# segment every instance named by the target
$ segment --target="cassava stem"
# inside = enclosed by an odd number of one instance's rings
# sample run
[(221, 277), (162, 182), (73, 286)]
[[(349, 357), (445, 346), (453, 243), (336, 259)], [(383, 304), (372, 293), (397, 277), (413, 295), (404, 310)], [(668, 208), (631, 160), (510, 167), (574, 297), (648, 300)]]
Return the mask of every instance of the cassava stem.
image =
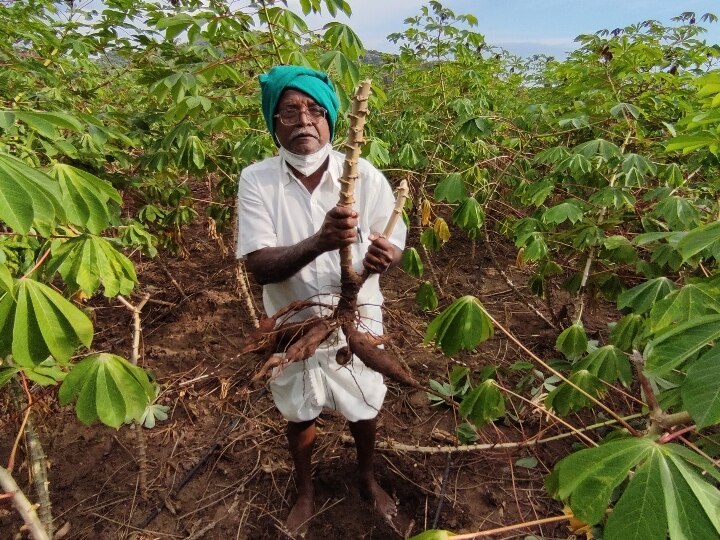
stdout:
[[(368, 99), (371, 83), (370, 79), (361, 82), (356, 91), (349, 116), (350, 124), (347, 140), (345, 144), (345, 159), (343, 165), (343, 172), (340, 181), (341, 186), (338, 206), (352, 206), (355, 201), (355, 183), (358, 177), (358, 165), (362, 145), (365, 141), (363, 133), (368, 111)], [(352, 267), (352, 246), (347, 246), (340, 249), (341, 287), (340, 314), (354, 314), (358, 291), (362, 284), (361, 279)]]

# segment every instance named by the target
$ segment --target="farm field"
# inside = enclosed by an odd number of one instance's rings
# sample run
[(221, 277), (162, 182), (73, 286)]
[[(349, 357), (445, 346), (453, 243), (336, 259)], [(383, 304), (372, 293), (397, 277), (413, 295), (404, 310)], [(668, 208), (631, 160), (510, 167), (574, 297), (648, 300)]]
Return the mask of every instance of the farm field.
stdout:
[(377, 515), (355, 486), (355, 453), (344, 418), (323, 412), (313, 461), (317, 511), (305, 539), (384, 539), (507, 538), (704, 539), (720, 537), (720, 273), (720, 208), (718, 162), (720, 143), (720, 47), (703, 42), (703, 27), (718, 23), (714, 14), (684, 12), (667, 27), (654, 20), (578, 36), (579, 48), (563, 60), (541, 55), (523, 60), (486, 42), (475, 18), (430, 1), (389, 38), (401, 46), (398, 56), (366, 51), (351, 26), (336, 21), (314, 31), (303, 20), (312, 13), (350, 13), (344, 0), (305, 0), (296, 13), (283, 2), (107, 2), (93, 13), (87, 5), (44, 1), (0, 5), (0, 132), (0, 538), (255, 539), (292, 538), (282, 527), (296, 493), (283, 421), (262, 384), (249, 384), (265, 362), (260, 354), (240, 352), (262, 316), (261, 288), (235, 259), (235, 201), (239, 171), (277, 151), (260, 114), (258, 76), (278, 64), (299, 64), (326, 71), (336, 84), (341, 107), (333, 145), (342, 151), (352, 96), (362, 80), (372, 80), (362, 156), (384, 172), (394, 189), (405, 180), (411, 191), (403, 212), (409, 236), (401, 264), (382, 277), (387, 352), (422, 384), (422, 390), (392, 380), (378, 423), (377, 470), (379, 483), (398, 501), (399, 516), (391, 523)]

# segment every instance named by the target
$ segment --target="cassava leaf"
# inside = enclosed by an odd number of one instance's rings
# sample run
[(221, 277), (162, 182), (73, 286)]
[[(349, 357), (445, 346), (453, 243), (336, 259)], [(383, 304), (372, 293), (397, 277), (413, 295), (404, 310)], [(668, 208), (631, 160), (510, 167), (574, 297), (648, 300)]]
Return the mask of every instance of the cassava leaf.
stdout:
[(121, 253), (106, 239), (98, 236), (88, 235), (81, 235), (60, 244), (55, 244), (52, 249), (52, 257), (48, 265), (48, 271), (51, 275), (57, 271), (72, 291), (81, 290), (89, 296), (93, 295), (102, 284), (104, 295), (109, 298), (120, 294), (127, 295), (132, 291), (137, 281), (136, 275), (133, 263)]
[(59, 363), (67, 362), (81, 343), (89, 348), (92, 341), (93, 333), (92, 323), (83, 312), (48, 286), (28, 278), (17, 281), (16, 286), (17, 303), (13, 304), (12, 325), (12, 354), (18, 365), (29, 367), (39, 364), (51, 356)]
[(463, 399), (459, 408), (460, 414), (474, 425), (480, 427), (504, 415), (505, 411), (505, 403), (503, 394), (492, 379), (488, 379), (471, 390)]
[(626, 352), (630, 351), (636, 344), (642, 335), (644, 323), (644, 318), (640, 315), (634, 313), (630, 313), (622, 318), (615, 324), (611, 330), (609, 338), (610, 343), (614, 345), (619, 349)]
[(710, 343), (720, 338), (720, 314), (714, 314), (700, 317), (679, 325), (663, 333), (647, 345), (644, 354), (646, 361), (645, 370), (649, 373), (655, 375), (662, 375), (681, 365), (687, 360), (699, 352)]
[(450, 203), (455, 203), (460, 202), (468, 198), (464, 181), (461, 174), (457, 173), (452, 173), (438, 183), (434, 191), (434, 196), (437, 201), (442, 201), (444, 200)]
[(634, 468), (634, 473), (609, 517), (604, 536), (607, 540), (650, 539), (664, 540), (668, 534), (670, 538), (716, 538), (720, 532), (720, 492), (697, 473), (697, 459), (687, 460), (687, 449), (674, 444), (659, 444), (648, 438), (633, 437), (609, 441), (595, 448), (585, 449), (570, 455), (559, 462), (546, 483), (546, 487), (554, 497), (568, 502), (575, 515), (587, 523), (596, 524), (602, 520), (613, 492)]
[(493, 336), (493, 327), (479, 300), (473, 296), (468, 295), (456, 300), (429, 324), (424, 340), (425, 345), (434, 340), (437, 347), (440, 347), (445, 354), (453, 355), (462, 350), (472, 350), (480, 343)]
[(415, 297), (415, 301), (418, 306), (425, 311), (431, 311), (436, 309), (438, 305), (438, 299), (434, 289), (431, 283), (425, 280), (419, 287)]
[(18, 234), (27, 234), (33, 227), (44, 236), (48, 236), (54, 227), (56, 218), (63, 215), (62, 207), (58, 195), (53, 189), (53, 181), (41, 172), (30, 167), (18, 159), (0, 152), (0, 219)]
[(618, 379), (627, 386), (632, 382), (632, 369), (628, 357), (618, 348), (612, 345), (607, 345), (596, 349), (579, 361), (574, 367), (579, 370), (584, 369), (604, 381), (611, 383)]
[(720, 302), (715, 293), (695, 284), (688, 284), (681, 289), (671, 293), (651, 308), (649, 319), (651, 332), (657, 332), (670, 326), (680, 324), (705, 315), (720, 313)]
[(55, 163), (49, 172), (59, 182), (63, 204), (67, 217), (73, 224), (85, 227), (93, 234), (98, 234), (109, 226), (111, 218), (111, 207), (108, 203), (112, 201), (119, 206), (122, 202), (119, 193), (107, 182), (89, 173), (66, 164)]
[(484, 212), (481, 205), (475, 198), (471, 197), (464, 200), (458, 207), (453, 214), (453, 223), (459, 226), (467, 233), (470, 238), (477, 238), (482, 225), (484, 221)]
[(664, 500), (661, 476), (659, 472), (659, 453), (652, 452), (644, 463), (638, 467), (632, 481), (625, 490), (610, 516), (605, 531), (607, 538), (612, 538), (632, 540), (665, 540), (667, 532), (667, 517), (664, 511)]
[(584, 329), (581, 323), (577, 322), (567, 328), (560, 334), (556, 340), (555, 348), (570, 360), (576, 360), (587, 351), (588, 339)]
[(677, 248), (685, 261), (696, 255), (707, 248), (720, 241), (720, 221), (716, 221), (696, 228), (688, 232), (678, 243)]
[(654, 304), (664, 298), (676, 288), (672, 281), (665, 277), (659, 277), (648, 281), (621, 293), (617, 301), (617, 309), (630, 308), (637, 314), (643, 314), (651, 310)]
[(543, 223), (550, 224), (560, 224), (568, 220), (574, 224), (583, 218), (583, 212), (581, 208), (572, 202), (563, 202), (545, 211), (542, 217)]
[(424, 270), (422, 260), (416, 249), (412, 247), (408, 247), (403, 252), (401, 262), (402, 269), (410, 275), (417, 278), (422, 277)]
[(155, 396), (155, 390), (146, 373), (119, 356), (106, 353), (90, 355), (72, 368), (60, 387), (59, 398), (62, 406), (76, 400), (76, 414), (83, 423), (90, 424), (98, 420), (107, 425), (117, 428), (128, 419), (140, 421), (150, 402)]
[(597, 397), (606, 391), (606, 386), (594, 375), (586, 370), (577, 370), (570, 375), (569, 380), (572, 385), (567, 382), (563, 382), (550, 392), (545, 400), (545, 406), (556, 411), (561, 415), (565, 416), (570, 412), (579, 410), (591, 404), (590, 399), (576, 388), (578, 387), (591, 396)]
[(707, 427), (715, 424), (720, 423), (720, 346), (716, 344), (711, 350), (705, 353), (688, 368), (686, 377), (680, 387), (683, 404), (699, 428)]

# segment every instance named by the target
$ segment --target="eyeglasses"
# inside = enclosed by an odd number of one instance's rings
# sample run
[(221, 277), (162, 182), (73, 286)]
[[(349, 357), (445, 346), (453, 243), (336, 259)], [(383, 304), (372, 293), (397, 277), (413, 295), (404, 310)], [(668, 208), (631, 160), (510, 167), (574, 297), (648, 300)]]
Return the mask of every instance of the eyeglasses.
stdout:
[(306, 108), (286, 108), (278, 110), (274, 117), (279, 119), (282, 124), (286, 126), (291, 126), (295, 125), (300, 121), (301, 113), (306, 113), (313, 124), (315, 124), (322, 119), (326, 117), (327, 111), (325, 108), (318, 106), (311, 106)]

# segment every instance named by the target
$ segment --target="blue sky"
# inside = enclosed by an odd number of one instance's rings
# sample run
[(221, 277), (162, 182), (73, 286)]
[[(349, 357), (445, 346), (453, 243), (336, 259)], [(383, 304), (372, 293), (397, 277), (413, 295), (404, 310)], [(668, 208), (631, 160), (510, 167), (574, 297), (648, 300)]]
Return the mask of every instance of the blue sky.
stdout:
[[(653, 18), (664, 24), (670, 24), (672, 18), (687, 10), (695, 12), (699, 24), (709, 31), (700, 37), (711, 43), (720, 43), (720, 23), (702, 23), (699, 18), (705, 13), (712, 13), (720, 17), (720, 2), (715, 0), (447, 0), (440, 2), (457, 14), (473, 14), (479, 22), (475, 30), (484, 35), (488, 44), (499, 46), (521, 56), (543, 53), (561, 57), (575, 48), (574, 37), (604, 29), (610, 30)], [(420, 0), (347, 0), (353, 10), (352, 18), (338, 17), (340, 21), (350, 25), (361, 38), (366, 48), (389, 52), (397, 52), (397, 46), (385, 40), (388, 34), (405, 30), (404, 19), (420, 14), (420, 7), (428, 3)], [(310, 24), (319, 27), (332, 18), (312, 16), (307, 19)], [(288, 5), (300, 13), (298, 0), (288, 0)]]

